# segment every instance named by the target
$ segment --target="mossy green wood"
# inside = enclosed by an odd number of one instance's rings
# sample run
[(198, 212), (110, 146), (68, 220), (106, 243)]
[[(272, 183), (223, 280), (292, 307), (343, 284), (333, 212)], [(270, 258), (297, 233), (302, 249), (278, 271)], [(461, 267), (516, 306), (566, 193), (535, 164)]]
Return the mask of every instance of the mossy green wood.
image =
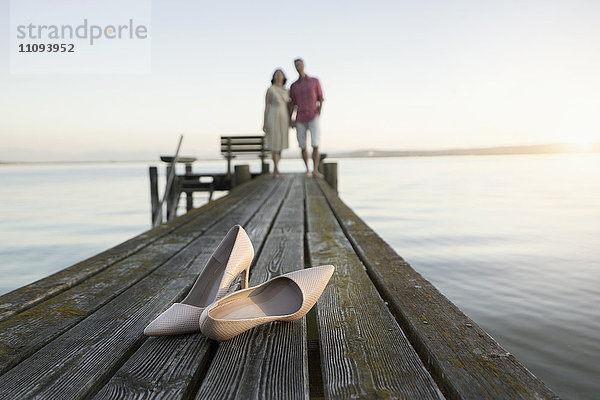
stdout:
[[(258, 198), (262, 197), (260, 190), (262, 185), (253, 185), (249, 190), (235, 192), (228, 200), (221, 202), (219, 206), (208, 209), (197, 218), (195, 213), (188, 216), (195, 222), (188, 224), (180, 224), (178, 228), (136, 253), (114, 264), (75, 286), (55, 296), (0, 323), (0, 373), (5, 372), (21, 361), (124, 291), (174, 256), (194, 240), (202, 235), (206, 229), (234, 210), (238, 209), (243, 202), (241, 200), (253, 195)], [(265, 185), (271, 185), (270, 180), (263, 180)]]
[(337, 268), (317, 305), (317, 318), (319, 333), (323, 379), (327, 399), (373, 398), (441, 399), (443, 396), (376, 290), (366, 273), (364, 268), (338, 224), (326, 200), (314, 180), (306, 180), (308, 231), (307, 236), (311, 266), (332, 264)]
[[(99, 254), (30, 284), (0, 296), (0, 321), (4, 320), (70, 288), (101, 271), (139, 251), (186, 224), (194, 224), (198, 218), (204, 218), (206, 213), (212, 209), (222, 207), (224, 202), (231, 203), (231, 198), (223, 197), (190, 212), (185, 218), (179, 218), (143, 233)], [(243, 186), (235, 189), (242, 196), (252, 190), (252, 186)]]
[(320, 181), (319, 185), (346, 234), (351, 241), (377, 287), (422, 359), (428, 361), (428, 366), (447, 397), (455, 399), (553, 399), (558, 398), (545, 384), (534, 376), (512, 355), (505, 350), (474, 322), (464, 314), (429, 282), (420, 275), (350, 209), (340, 199), (330, 187)]
[[(204, 373), (212, 358), (217, 347), (217, 343), (209, 340), (200, 334), (185, 335), (150, 338), (143, 343), (97, 394), (94, 398), (101, 399), (115, 399), (135, 397), (142, 398), (154, 397), (167, 398), (186, 398), (190, 395), (192, 390), (198, 386), (200, 378)], [(261, 248), (267, 235), (269, 226), (281, 204), (290, 181), (291, 180), (273, 182), (278, 184), (271, 193), (262, 193), (267, 200), (255, 214), (243, 225), (257, 251)], [(185, 295), (195, 279), (191, 279), (183, 289), (169, 296), (175, 297), (173, 301), (178, 301)], [(166, 302), (165, 307), (169, 306), (171, 302)]]
[[(253, 190), (248, 196), (238, 200), (235, 208), (225, 210), (218, 222), (206, 230), (206, 234), (193, 240), (167, 261), (147, 273), (145, 277), (83, 319), (0, 377), (0, 398), (20, 398), (38, 396), (49, 398), (70, 398), (85, 397), (101, 387), (145, 339), (142, 334), (144, 327), (159, 313), (168, 307), (175, 297), (179, 296), (182, 288), (189, 287), (211, 254), (229, 228), (236, 223), (246, 223), (268, 198), (263, 191)], [(259, 184), (256, 189), (268, 187), (275, 190), (276, 184), (271, 179)], [(160, 252), (164, 251), (164, 245), (155, 249)], [(85, 291), (80, 295), (85, 298)], [(81, 284), (72, 289), (80, 288)]]

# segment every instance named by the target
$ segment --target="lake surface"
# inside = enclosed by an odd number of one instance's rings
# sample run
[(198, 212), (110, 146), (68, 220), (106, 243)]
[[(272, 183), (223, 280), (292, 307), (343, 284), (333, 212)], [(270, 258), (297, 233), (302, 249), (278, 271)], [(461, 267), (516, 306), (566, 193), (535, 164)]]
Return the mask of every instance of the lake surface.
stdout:
[[(340, 197), (418, 271), (564, 399), (599, 399), (600, 389), (600, 154), (552, 155), (344, 159), (338, 160)], [(117, 163), (111, 164), (0, 166), (0, 294), (44, 277), (137, 235), (150, 227), (148, 163)], [(194, 167), (197, 171), (224, 171), (225, 161), (201, 162)], [(301, 160), (285, 160), (282, 165), (283, 172), (301, 171)], [(198, 203), (206, 202), (206, 194), (197, 194)], [(258, 164), (251, 162), (251, 169), (259, 170)]]

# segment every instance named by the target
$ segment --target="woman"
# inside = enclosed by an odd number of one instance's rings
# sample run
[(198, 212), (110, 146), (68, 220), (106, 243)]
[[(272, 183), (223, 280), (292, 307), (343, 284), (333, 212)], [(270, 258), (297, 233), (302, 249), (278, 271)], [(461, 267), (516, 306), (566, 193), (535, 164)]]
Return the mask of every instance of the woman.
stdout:
[(288, 148), (289, 111), (288, 106), (290, 99), (288, 91), (285, 89), (286, 77), (281, 69), (277, 69), (274, 73), (271, 81), (272, 85), (267, 91), (263, 130), (265, 133), (265, 147), (272, 151), (272, 156), (274, 164), (274, 177), (281, 177), (278, 167), (279, 160), (281, 159), (281, 150)]

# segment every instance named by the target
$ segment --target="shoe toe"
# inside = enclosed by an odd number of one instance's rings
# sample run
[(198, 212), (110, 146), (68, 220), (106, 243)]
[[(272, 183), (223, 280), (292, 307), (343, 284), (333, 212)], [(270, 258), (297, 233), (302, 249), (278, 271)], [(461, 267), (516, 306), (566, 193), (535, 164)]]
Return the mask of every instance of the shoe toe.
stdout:
[(331, 265), (325, 265), (296, 271), (286, 275), (291, 279), (299, 286), (303, 294), (304, 300), (301, 309), (291, 317), (284, 320), (295, 320), (302, 317), (313, 307), (320, 297), (332, 276), (335, 270), (335, 267)]
[(180, 303), (175, 303), (168, 309), (151, 322), (144, 330), (144, 334), (148, 336), (156, 336), (171, 335), (200, 332), (199, 318), (202, 313), (203, 309), (198, 307)]

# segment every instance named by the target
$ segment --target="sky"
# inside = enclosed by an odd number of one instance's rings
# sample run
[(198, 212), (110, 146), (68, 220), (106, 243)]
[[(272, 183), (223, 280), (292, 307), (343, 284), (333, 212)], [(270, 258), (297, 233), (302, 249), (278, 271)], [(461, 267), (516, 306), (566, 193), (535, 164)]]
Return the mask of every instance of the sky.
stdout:
[[(156, 159), (159, 154), (173, 153), (180, 133), (184, 135), (182, 155), (218, 158), (220, 135), (261, 134), (265, 94), (274, 70), (282, 66), (290, 83), (297, 79), (292, 59), (303, 57), (307, 74), (320, 78), (325, 98), (321, 120), (321, 150), (335, 152), (370, 149), (391, 150), (438, 149), (566, 142), (600, 142), (600, 1), (350, 1), (340, 2), (210, 1), (147, 1), (150, 18), (148, 61), (135, 73), (111, 73), (108, 65), (133, 63), (141, 59), (123, 47), (120, 57), (106, 58), (107, 73), (57, 73), (27, 74), (11, 72), (10, 0), (0, 1), (0, 161), (41, 161), (119, 159)], [(72, 9), (75, 0), (51, 1), (56, 15)], [(297, 155), (297, 143), (292, 129), (289, 154)], [(111, 18), (110, 11), (95, 17)]]

